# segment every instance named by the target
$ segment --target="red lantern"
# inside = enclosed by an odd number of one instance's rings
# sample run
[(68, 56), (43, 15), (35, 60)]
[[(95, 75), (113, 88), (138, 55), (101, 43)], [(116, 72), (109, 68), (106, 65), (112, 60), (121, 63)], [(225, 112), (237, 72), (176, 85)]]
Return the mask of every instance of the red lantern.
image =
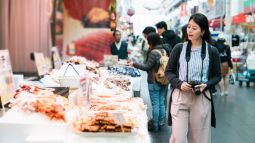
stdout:
[(135, 14), (135, 10), (133, 8), (129, 8), (127, 12), (127, 13), (129, 16), (133, 16)]

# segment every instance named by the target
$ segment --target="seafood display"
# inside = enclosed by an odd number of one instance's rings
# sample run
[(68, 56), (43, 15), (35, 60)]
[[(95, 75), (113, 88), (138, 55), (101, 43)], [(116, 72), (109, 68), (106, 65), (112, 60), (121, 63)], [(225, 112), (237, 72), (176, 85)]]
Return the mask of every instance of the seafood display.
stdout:
[[(34, 123), (48, 123), (52, 125), (58, 124), (65, 125), (72, 128), (72, 133), (84, 135), (92, 134), (98, 136), (97, 132), (106, 136), (114, 134), (114, 136), (120, 134), (125, 136), (128, 135), (133, 135), (142, 134), (145, 127), (147, 123), (146, 111), (147, 107), (141, 98), (132, 98), (133, 77), (140, 77), (133, 74), (133, 69), (125, 70), (118, 69), (116, 73), (108, 69), (105, 67), (99, 67), (98, 62), (90, 61), (82, 57), (75, 56), (65, 61), (65, 65), (72, 65), (76, 72), (82, 75), (81, 78), (77, 78), (80, 84), (71, 90), (69, 88), (69, 93), (67, 97), (55, 94), (57, 88), (46, 88), (38, 84), (39, 86), (24, 84), (20, 86), (19, 90), (17, 90), (15, 96), (10, 102), (9, 106), (13, 113), (20, 113), (20, 118), (18, 120), (22, 119), (30, 123), (30, 119)], [(54, 73), (54, 78), (65, 72), (58, 72), (62, 70), (60, 69)]]
[(111, 76), (107, 78), (104, 83), (106, 87), (111, 89), (113, 88), (109, 83), (109, 82), (112, 83), (117, 86), (126, 91), (130, 91), (130, 87), (131, 83), (129, 79), (123, 76)]
[(83, 57), (78, 56), (74, 56), (65, 61), (66, 63), (79, 64), (84, 64), (88, 61)]
[(99, 63), (95, 61), (90, 61), (86, 59), (83, 57), (77, 56), (73, 56), (75, 57), (72, 57), (64, 62), (77, 65), (81, 65), (81, 64), (86, 66), (86, 70), (95, 74), (99, 74)]
[(119, 124), (115, 121), (114, 116), (107, 112), (100, 112), (102, 113), (97, 113), (93, 115), (89, 116), (82, 115), (80, 116), (74, 121), (73, 126), (75, 129), (81, 132), (131, 132), (136, 126), (137, 128), (136, 122), (131, 119), (125, 118), (125, 123), (121, 124)]
[(54, 94), (51, 89), (42, 89), (36, 86), (28, 85), (22, 85), (20, 90), (17, 91), (13, 100), (11, 101), (9, 106), (12, 108), (17, 108), (22, 111), (25, 112), (34, 112), (41, 113), (47, 116), (51, 120), (66, 121), (65, 116), (66, 111), (71, 108), (71, 104), (69, 103), (68, 99), (59, 95)]

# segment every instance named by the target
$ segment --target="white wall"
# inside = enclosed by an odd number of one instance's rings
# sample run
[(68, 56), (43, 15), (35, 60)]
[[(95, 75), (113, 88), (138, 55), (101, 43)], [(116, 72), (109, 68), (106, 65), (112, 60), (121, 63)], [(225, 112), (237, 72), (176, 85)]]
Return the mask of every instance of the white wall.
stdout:
[(244, 0), (231, 0), (231, 10), (230, 15), (233, 16), (234, 16), (242, 12), (243, 12), (244, 8), (243, 6)]
[(162, 21), (165, 16), (164, 14), (160, 13), (159, 9), (151, 10), (146, 9), (144, 8), (144, 4), (158, 4), (158, 2), (157, 1), (143, 0), (144, 1), (138, 0), (133, 0), (132, 3), (133, 8), (135, 9), (135, 13), (131, 18), (131, 22), (133, 23), (134, 33), (136, 35), (142, 35), (142, 33), (143, 29), (147, 26), (155, 26), (156, 23), (160, 21)]

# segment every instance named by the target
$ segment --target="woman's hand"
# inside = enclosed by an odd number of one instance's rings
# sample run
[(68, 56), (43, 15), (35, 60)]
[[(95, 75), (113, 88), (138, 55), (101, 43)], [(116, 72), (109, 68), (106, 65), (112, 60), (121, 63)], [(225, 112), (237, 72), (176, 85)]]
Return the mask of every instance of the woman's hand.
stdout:
[(194, 86), (197, 88), (200, 88), (200, 90), (202, 93), (207, 86), (207, 84), (202, 84)]
[(183, 82), (181, 86), (181, 90), (184, 91), (188, 91), (192, 90), (192, 89), (191, 85), (186, 82)]

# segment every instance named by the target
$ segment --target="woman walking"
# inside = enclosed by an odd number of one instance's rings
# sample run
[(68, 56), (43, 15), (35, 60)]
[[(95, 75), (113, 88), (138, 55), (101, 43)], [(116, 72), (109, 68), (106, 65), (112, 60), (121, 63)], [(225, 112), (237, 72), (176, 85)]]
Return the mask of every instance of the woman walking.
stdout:
[(172, 134), (170, 138), (169, 143), (190, 143), (211, 143), (211, 131), (210, 124), (215, 127), (216, 123), (213, 105), (213, 101), (211, 97), (211, 88), (217, 84), (221, 80), (220, 61), (218, 50), (209, 44), (211, 39), (208, 24), (208, 19), (203, 14), (197, 13), (190, 17), (187, 28), (187, 41), (183, 43), (176, 45), (171, 53), (166, 72), (167, 77), (173, 88), (172, 95), (170, 101), (170, 105), (169, 124), (172, 125)]

